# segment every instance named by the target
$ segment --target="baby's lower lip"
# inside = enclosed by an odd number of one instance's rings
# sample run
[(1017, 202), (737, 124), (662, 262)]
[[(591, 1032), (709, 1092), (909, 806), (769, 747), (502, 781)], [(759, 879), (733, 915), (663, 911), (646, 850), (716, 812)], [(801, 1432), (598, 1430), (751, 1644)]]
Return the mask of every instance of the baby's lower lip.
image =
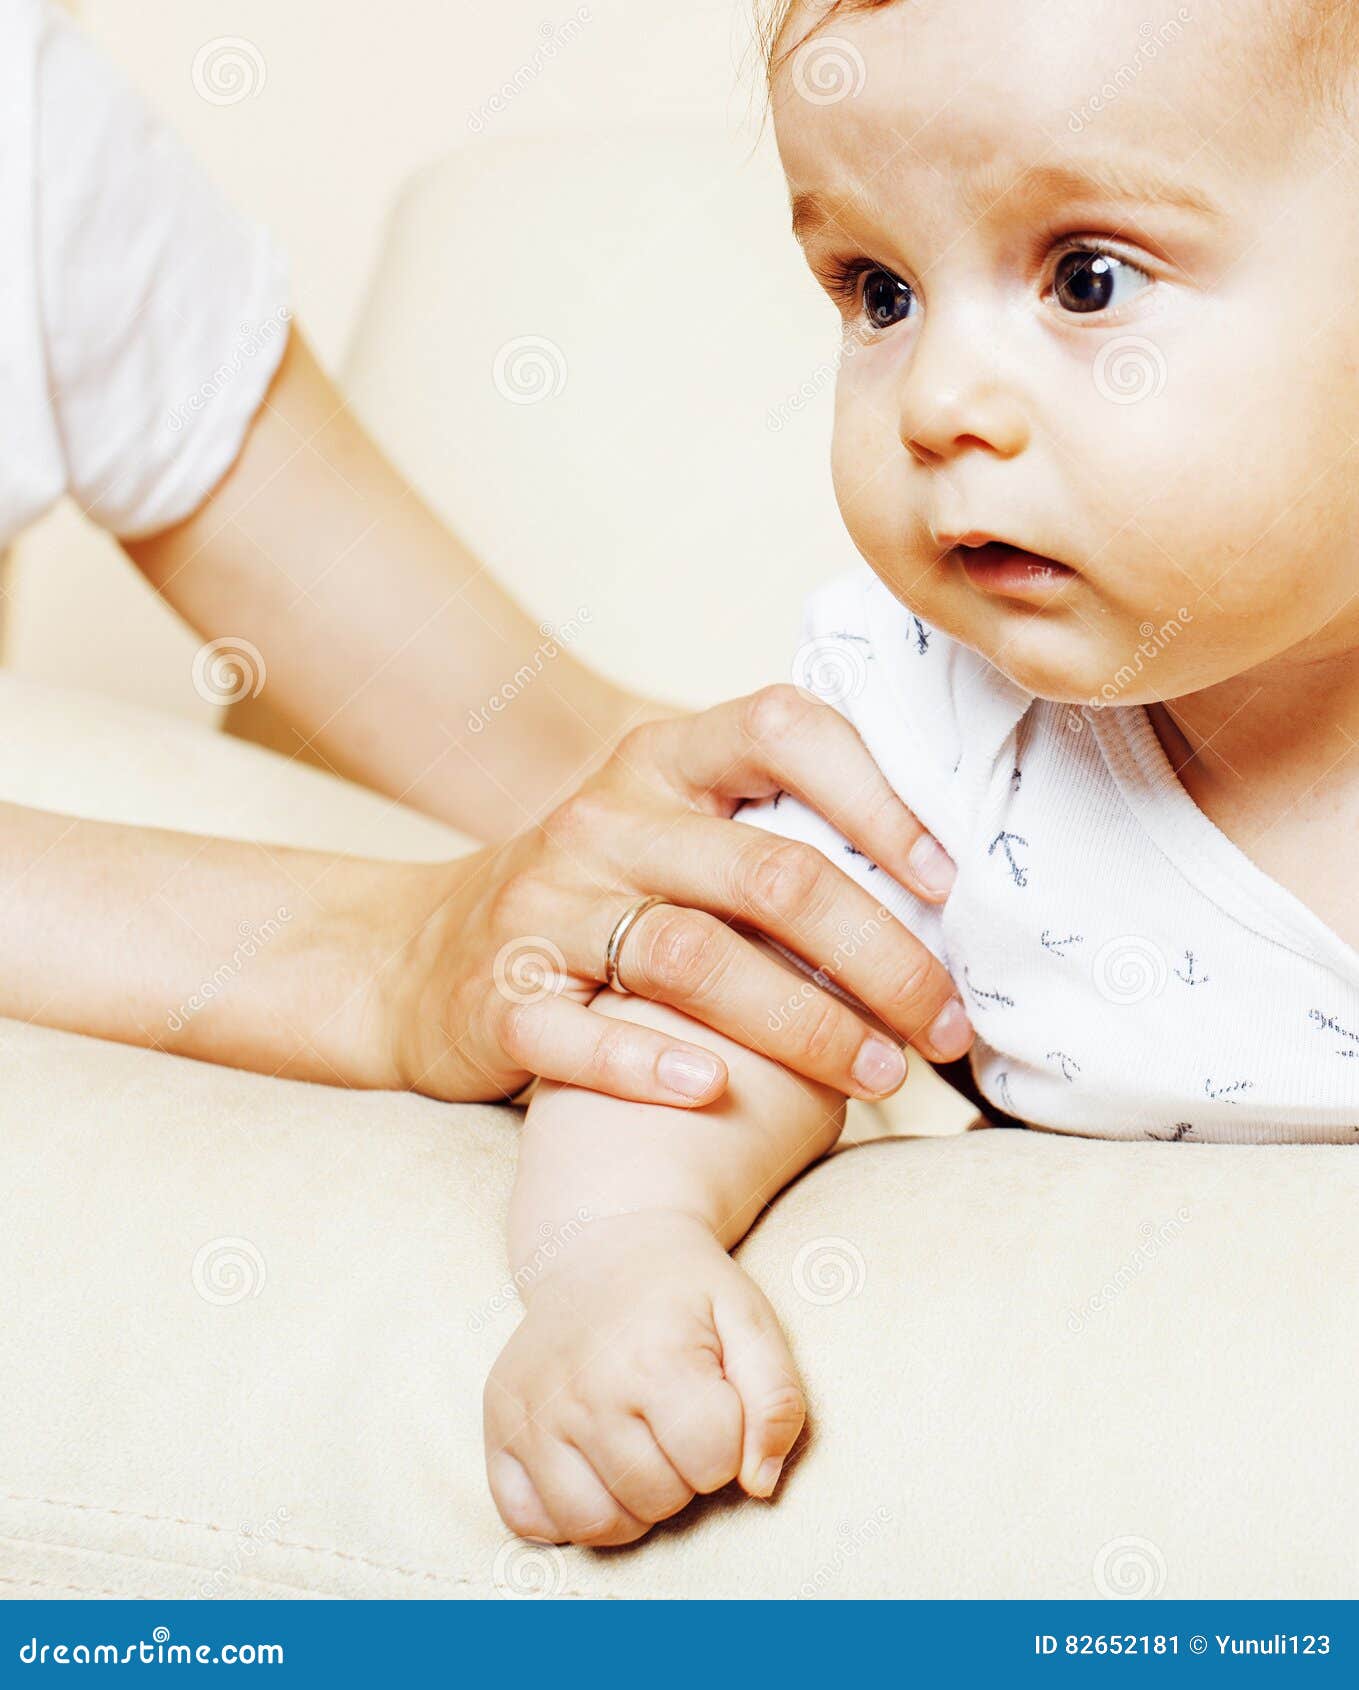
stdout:
[(1000, 543), (991, 542), (981, 546), (956, 548), (954, 553), (970, 581), (983, 590), (994, 594), (1031, 600), (1048, 598), (1075, 577), (1075, 571), (1051, 559)]

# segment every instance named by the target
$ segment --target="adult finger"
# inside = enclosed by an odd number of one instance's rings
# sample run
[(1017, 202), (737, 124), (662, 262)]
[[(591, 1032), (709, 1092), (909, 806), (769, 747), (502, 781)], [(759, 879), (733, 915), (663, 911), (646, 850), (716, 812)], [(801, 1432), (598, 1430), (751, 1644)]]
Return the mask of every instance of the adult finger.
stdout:
[[(929, 1059), (948, 1062), (963, 1055), (973, 1040), (970, 1022), (949, 973), (925, 945), (815, 847), (734, 823), (691, 815), (636, 841), (633, 873), (639, 881), (680, 906), (706, 910), (762, 932), (811, 965)], [(737, 1004), (748, 1004), (757, 972), (754, 956), (740, 956), (726, 974), (725, 1024), (713, 1019), (697, 995), (682, 1002), (669, 987), (693, 991), (709, 958), (690, 955), (705, 932), (697, 922), (660, 927), (663, 907), (645, 913), (627, 938), (619, 973), (631, 990), (662, 998), (747, 1043), (757, 1030)], [(839, 1085), (844, 1074), (807, 1067), (798, 1057), (810, 1029), (843, 1039), (843, 1026), (829, 1020), (828, 995), (806, 982), (792, 998), (787, 984), (779, 995), (762, 997), (771, 1052), (800, 1072)], [(594, 919), (600, 932), (613, 911), (612, 900), (599, 900)], [(787, 1025), (792, 1009), (813, 1007), (796, 1032)], [(650, 943), (651, 957), (639, 959), (643, 938)], [(711, 998), (717, 982), (707, 980), (702, 995)], [(600, 944), (597, 931), (586, 947)], [(709, 953), (721, 948), (711, 939)]]
[(530, 1073), (623, 1099), (682, 1107), (698, 1107), (712, 1102), (725, 1091), (729, 1076), (725, 1062), (714, 1052), (627, 1021), (610, 1020), (571, 1000), (556, 996), (507, 1007), (501, 1018), (500, 1041), (506, 1056)]
[(689, 801), (702, 797), (726, 806), (725, 814), (740, 801), (790, 791), (822, 815), (850, 841), (927, 902), (944, 902), (957, 872), (950, 857), (892, 789), (852, 724), (826, 703), (784, 683), (690, 716), (647, 722), (624, 738), (615, 756), (620, 767), (645, 775), (653, 785), (658, 777)]

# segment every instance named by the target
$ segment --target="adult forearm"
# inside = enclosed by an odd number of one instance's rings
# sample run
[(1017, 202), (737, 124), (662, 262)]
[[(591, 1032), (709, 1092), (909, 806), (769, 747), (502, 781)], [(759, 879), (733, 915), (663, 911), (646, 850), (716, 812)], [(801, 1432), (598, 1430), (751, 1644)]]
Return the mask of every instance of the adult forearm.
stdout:
[(541, 1084), (529, 1108), (521, 1141), (518, 1175), (511, 1205), (509, 1248), (514, 1271), (530, 1276), (589, 1219), (649, 1209), (681, 1210), (699, 1217), (728, 1249), (743, 1236), (760, 1212), (791, 1180), (834, 1145), (843, 1127), (844, 1099), (839, 1094), (793, 1074), (662, 1004), (603, 992), (593, 1006), (607, 1017), (637, 1021), (717, 1052), (729, 1066), (730, 1087), (719, 1100), (693, 1112), (627, 1102), (559, 1085)]
[(391, 864), (116, 825), (0, 804), (0, 1013), (74, 1031), (295, 1078), (353, 1085), (401, 1084), (383, 1032), (399, 980), (401, 949), (420, 905), (435, 899), (444, 865)]
[(374, 444), (296, 331), (235, 466), (193, 518), (164, 534), (129, 544), (129, 554), (166, 599), (205, 637), (251, 642), (261, 659), (247, 654), (238, 690), (254, 693), (338, 770), (487, 840), (506, 838), (565, 798), (644, 709), (622, 689), (596, 675), (572, 650), (578, 606), (564, 607), (554, 627), (530, 618), (423, 502)]

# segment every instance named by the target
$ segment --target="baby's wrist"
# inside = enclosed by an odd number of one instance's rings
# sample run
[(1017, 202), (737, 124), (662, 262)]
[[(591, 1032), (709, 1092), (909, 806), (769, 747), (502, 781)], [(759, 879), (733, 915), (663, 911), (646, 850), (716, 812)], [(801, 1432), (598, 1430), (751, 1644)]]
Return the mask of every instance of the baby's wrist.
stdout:
[(709, 1245), (725, 1255), (716, 1227), (709, 1218), (692, 1210), (659, 1206), (595, 1214), (585, 1204), (569, 1215), (551, 1220), (512, 1222), (510, 1254), (514, 1284), (526, 1307), (538, 1292), (561, 1276), (590, 1272), (593, 1266), (603, 1273), (616, 1274), (621, 1260), (637, 1251), (653, 1260), (671, 1250), (701, 1248)]

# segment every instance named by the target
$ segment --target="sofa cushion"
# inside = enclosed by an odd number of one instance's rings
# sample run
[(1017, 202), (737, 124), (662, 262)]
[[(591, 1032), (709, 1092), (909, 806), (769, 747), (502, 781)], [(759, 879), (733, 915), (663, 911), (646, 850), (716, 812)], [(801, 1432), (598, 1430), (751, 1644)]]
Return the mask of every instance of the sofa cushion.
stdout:
[[(690, 1596), (1340, 1596), (1348, 1593), (1359, 1475), (1353, 1437), (1352, 1314), (1359, 1282), (1352, 1236), (1359, 1160), (1344, 1147), (1126, 1145), (1004, 1130), (853, 1143), (804, 1176), (763, 1217), (738, 1253), (779, 1311), (808, 1386), (811, 1420), (772, 1505), (720, 1494), (624, 1550), (559, 1549), (512, 1540), (499, 1523), (483, 1480), (480, 1424), (483, 1377), (518, 1316), (502, 1245), (519, 1114), (277, 1080), (0, 1021), (0, 1275), (8, 1293), (0, 1347), (0, 1591), (13, 1595)], [(447, 830), (308, 768), (147, 713), (0, 678), (1, 796), (74, 811), (418, 857), (452, 847)]]

